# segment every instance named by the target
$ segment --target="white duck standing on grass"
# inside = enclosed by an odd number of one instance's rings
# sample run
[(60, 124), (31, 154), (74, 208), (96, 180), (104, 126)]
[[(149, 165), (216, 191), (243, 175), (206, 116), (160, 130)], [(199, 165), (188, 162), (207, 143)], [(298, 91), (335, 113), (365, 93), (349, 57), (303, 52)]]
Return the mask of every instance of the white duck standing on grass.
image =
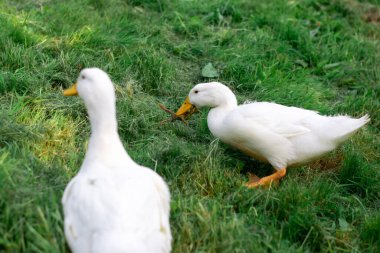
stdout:
[(89, 117), (91, 125), (91, 136), (85, 158), (79, 172), (71, 181), (66, 188), (62, 200), (64, 212), (64, 230), (69, 245), (73, 253), (150, 253), (154, 252), (166, 253), (171, 251), (171, 232), (169, 223), (170, 195), (167, 185), (159, 175), (150, 169), (139, 165), (132, 160), (125, 150), (119, 137), (117, 127), (114, 85), (106, 73), (96, 68), (89, 68), (81, 71), (76, 84), (63, 92), (65, 96), (79, 95), (84, 101)]
[(192, 88), (186, 100), (176, 113), (177, 116), (185, 115), (189, 116), (189, 112), (195, 112), (194, 107), (211, 107), (207, 119), (208, 127), (213, 135), (224, 142), (261, 161), (270, 163), (276, 172), (261, 179), (254, 175), (250, 175), (250, 181), (245, 184), (248, 188), (254, 188), (260, 186), (267, 186), (285, 176), (287, 167), (304, 164), (318, 158), (331, 151), (351, 136), (360, 128), (370, 121), (368, 114), (356, 120), (348, 116), (323, 116), (314, 111), (294, 107), (290, 107), (268, 102), (255, 102), (238, 106), (234, 93), (226, 86), (217, 82), (199, 84)]

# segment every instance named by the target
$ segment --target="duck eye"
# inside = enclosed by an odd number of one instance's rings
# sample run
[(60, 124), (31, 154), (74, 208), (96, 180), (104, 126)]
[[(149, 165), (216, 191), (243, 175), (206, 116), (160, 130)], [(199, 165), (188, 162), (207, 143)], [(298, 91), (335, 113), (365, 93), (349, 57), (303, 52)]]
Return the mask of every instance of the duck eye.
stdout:
[(195, 90), (194, 93), (196, 94), (200, 91), (197, 90)]
[(83, 75), (80, 77), (83, 79), (85, 79), (85, 76)]

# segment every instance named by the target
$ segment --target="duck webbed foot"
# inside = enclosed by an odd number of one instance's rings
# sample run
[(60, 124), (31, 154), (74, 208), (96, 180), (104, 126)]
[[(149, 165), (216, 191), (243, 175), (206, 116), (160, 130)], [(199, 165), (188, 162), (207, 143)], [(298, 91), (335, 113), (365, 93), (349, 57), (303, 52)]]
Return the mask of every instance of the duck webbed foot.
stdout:
[(283, 169), (278, 170), (274, 173), (268, 176), (261, 178), (260, 178), (255, 175), (251, 173), (249, 173), (249, 180), (248, 182), (244, 184), (247, 188), (256, 188), (260, 186), (268, 187), (271, 186), (272, 183), (277, 184), (278, 184), (280, 179), (284, 177), (286, 174), (286, 168), (281, 168)]

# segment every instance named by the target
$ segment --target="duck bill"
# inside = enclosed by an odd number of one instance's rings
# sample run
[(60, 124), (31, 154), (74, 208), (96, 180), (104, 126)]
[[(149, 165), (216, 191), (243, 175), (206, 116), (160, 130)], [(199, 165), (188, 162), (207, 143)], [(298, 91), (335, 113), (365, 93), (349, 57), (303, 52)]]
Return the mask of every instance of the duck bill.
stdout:
[(189, 117), (197, 111), (196, 107), (192, 104), (190, 102), (189, 97), (187, 97), (183, 104), (181, 106), (177, 111), (175, 114), (178, 117), (188, 118)]
[(74, 96), (78, 95), (77, 86), (76, 82), (75, 84), (74, 84), (69, 88), (63, 91), (63, 95), (66, 96)]

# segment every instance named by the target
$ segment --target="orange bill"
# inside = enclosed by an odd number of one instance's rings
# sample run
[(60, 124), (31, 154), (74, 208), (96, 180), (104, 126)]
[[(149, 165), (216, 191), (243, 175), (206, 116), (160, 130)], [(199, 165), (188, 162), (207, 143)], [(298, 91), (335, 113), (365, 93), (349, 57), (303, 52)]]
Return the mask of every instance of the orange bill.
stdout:
[(197, 110), (197, 109), (194, 105), (190, 103), (189, 98), (188, 96), (181, 106), (175, 114), (178, 117), (182, 117), (186, 119), (196, 112)]
[(78, 95), (77, 89), (77, 85), (76, 83), (74, 84), (69, 88), (63, 91), (63, 95), (66, 96), (73, 96)]

